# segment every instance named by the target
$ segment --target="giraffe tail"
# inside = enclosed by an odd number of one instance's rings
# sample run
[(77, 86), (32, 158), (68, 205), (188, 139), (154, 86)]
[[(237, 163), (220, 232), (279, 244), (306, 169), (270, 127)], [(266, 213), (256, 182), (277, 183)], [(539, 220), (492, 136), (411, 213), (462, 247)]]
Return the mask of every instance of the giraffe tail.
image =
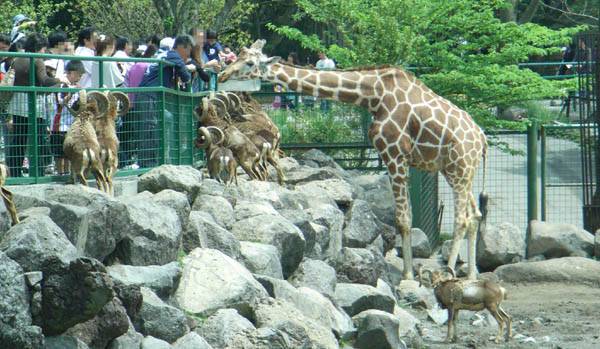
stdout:
[(486, 173), (487, 151), (487, 147), (488, 146), (484, 145), (483, 152), (483, 179), (482, 190), (479, 197), (479, 208), (482, 215), (480, 221), (478, 230), (478, 234), (485, 230), (486, 226), (486, 221), (488, 213), (488, 201), (489, 197), (485, 191), (485, 177)]

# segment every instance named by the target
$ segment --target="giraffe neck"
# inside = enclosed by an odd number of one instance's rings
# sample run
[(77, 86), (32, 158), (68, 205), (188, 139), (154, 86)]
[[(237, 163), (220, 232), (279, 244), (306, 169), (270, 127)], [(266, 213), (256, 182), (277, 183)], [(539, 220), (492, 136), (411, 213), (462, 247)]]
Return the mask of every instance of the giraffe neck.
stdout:
[(376, 113), (379, 109), (386, 94), (396, 92), (386, 90), (386, 83), (392, 82), (401, 70), (394, 67), (379, 67), (362, 70), (334, 70), (328, 71), (292, 66), (278, 63), (272, 66), (269, 73), (264, 76), (264, 80), (281, 85), (288, 89), (310, 96), (357, 105)]

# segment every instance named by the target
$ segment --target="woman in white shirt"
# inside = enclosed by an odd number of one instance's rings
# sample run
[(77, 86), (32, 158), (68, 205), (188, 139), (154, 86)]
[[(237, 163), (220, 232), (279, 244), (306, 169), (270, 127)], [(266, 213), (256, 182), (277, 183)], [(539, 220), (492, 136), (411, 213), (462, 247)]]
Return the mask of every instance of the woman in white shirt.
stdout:
[[(104, 61), (103, 63), (103, 86), (100, 86), (100, 79), (99, 68), (100, 62), (94, 62), (92, 65), (92, 87), (103, 87), (110, 88), (123, 87), (124, 77), (115, 61)], [(107, 57), (111, 57), (114, 51), (115, 45), (114, 38), (108, 35), (100, 35), (96, 44), (96, 52), (97, 56)]]

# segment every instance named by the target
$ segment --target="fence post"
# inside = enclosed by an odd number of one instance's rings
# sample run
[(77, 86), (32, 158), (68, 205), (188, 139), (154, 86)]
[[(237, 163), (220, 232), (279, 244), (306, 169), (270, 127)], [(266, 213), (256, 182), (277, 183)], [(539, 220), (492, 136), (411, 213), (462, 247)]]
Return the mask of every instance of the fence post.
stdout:
[(529, 241), (531, 234), (531, 220), (538, 220), (538, 142), (538, 120), (532, 119), (527, 131), (527, 202), (528, 212), (527, 214), (528, 218), (527, 241)]

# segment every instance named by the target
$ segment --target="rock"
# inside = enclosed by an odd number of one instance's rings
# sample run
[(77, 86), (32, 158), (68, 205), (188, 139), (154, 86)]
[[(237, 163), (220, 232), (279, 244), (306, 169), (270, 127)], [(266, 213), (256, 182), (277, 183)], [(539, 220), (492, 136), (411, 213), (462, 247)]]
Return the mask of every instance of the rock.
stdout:
[(437, 301), (433, 295), (433, 291), (423, 286), (419, 286), (419, 282), (414, 280), (401, 280), (396, 289), (398, 296), (399, 303), (418, 309), (431, 309), (437, 306)]
[(237, 201), (237, 203), (233, 212), (234, 219), (231, 221), (237, 221), (246, 219), (252, 217), (262, 215), (279, 215), (278, 211), (274, 209), (270, 203), (266, 202), (256, 202), (243, 200)]
[(538, 221), (531, 221), (530, 237), (527, 246), (527, 256), (530, 258), (539, 255), (543, 255), (547, 258), (552, 258), (567, 257), (571, 256), (576, 257), (590, 257), (593, 255), (594, 243), (594, 237), (586, 231), (569, 224), (556, 224)]
[(172, 343), (189, 332), (189, 329), (185, 315), (182, 310), (169, 305), (165, 303), (150, 289), (145, 287), (141, 287), (141, 291), (143, 298), (142, 306), (134, 322), (136, 330), (145, 335), (154, 337)]
[(39, 215), (29, 217), (13, 227), (9, 231), (3, 235), (0, 244), (0, 250), (6, 253), (7, 256), (21, 265), (25, 272), (36, 271), (42, 270), (43, 266), (52, 260), (57, 259), (66, 264), (78, 257), (77, 249), (72, 245), (63, 232), (48, 216)]
[(600, 285), (600, 262), (591, 259), (580, 257), (564, 257), (545, 261), (531, 262), (523, 262), (501, 266), (494, 271), (503, 282), (553, 282), (582, 283), (596, 286)]
[(448, 319), (448, 314), (447, 310), (442, 309), (438, 306), (432, 308), (427, 310), (427, 314), (430, 319), (435, 323), (438, 325), (443, 325)]
[(41, 326), (45, 335), (58, 335), (76, 324), (87, 321), (95, 317), (106, 304), (114, 298), (113, 283), (104, 266), (96, 260), (82, 257), (74, 260), (67, 264), (63, 264), (57, 259), (52, 260), (43, 266), (44, 279), (42, 285), (42, 311), (39, 318), (35, 322)]
[(409, 336), (418, 335), (418, 331), (417, 326), (421, 323), (418, 319), (405, 310), (395, 305), (393, 313), (399, 321), (399, 336), (402, 338)]
[(311, 149), (301, 154), (298, 158), (298, 163), (304, 165), (315, 167), (329, 167), (339, 171), (343, 171), (343, 169), (332, 157), (327, 155), (321, 151), (316, 149)]
[(209, 248), (218, 250), (235, 259), (239, 259), (241, 246), (237, 237), (229, 231), (218, 225), (210, 214), (202, 211), (193, 211), (190, 213), (188, 225), (186, 226), (183, 238), (183, 249), (187, 254), (198, 247), (203, 248)]
[(241, 249), (240, 248), (241, 259), (240, 261), (244, 264), (249, 271), (255, 274), (267, 276), (279, 279), (283, 279), (283, 275), (280, 261), (279, 252), (276, 247), (272, 245), (241, 241), (240, 243)]
[(336, 206), (329, 204), (319, 204), (304, 210), (309, 216), (311, 222), (318, 225), (327, 228), (324, 230), (320, 229), (316, 229), (315, 242), (311, 258), (318, 259), (330, 258), (335, 259), (340, 253), (342, 248), (344, 216), (343, 212)]
[(203, 338), (198, 334), (194, 332), (191, 332), (180, 338), (175, 342), (172, 345), (174, 349), (212, 349), (213, 347)]
[(47, 349), (88, 349), (89, 347), (82, 341), (76, 337), (67, 335), (58, 335), (60, 336), (46, 337), (45, 340), (45, 344), (44, 348)]
[(342, 243), (344, 247), (357, 248), (364, 248), (371, 244), (379, 234), (378, 225), (376, 221), (376, 218), (369, 204), (365, 201), (358, 199), (353, 201), (346, 211), (345, 220), (345, 226), (343, 232), (343, 238)]
[(125, 208), (131, 220), (129, 225), (127, 234), (119, 244), (115, 254), (118, 259), (124, 264), (143, 266), (148, 265), (162, 265), (177, 260), (178, 252), (183, 235), (179, 217), (174, 209), (159, 204), (152, 201), (140, 200), (133, 197), (125, 199)]
[[(460, 242), (457, 259), (457, 263), (464, 263), (468, 262), (468, 240), (463, 238)], [(449, 256), (453, 242), (453, 240), (451, 239), (443, 242), (441, 252), (442, 250), (442, 257), (443, 261), (448, 262)]]
[(529, 117), (529, 110), (520, 107), (514, 106), (512, 106), (502, 111), (499, 116), (499, 119), (509, 121), (520, 121)]
[(342, 207), (346, 207), (352, 202), (355, 195), (353, 188), (350, 184), (345, 181), (341, 179), (327, 179), (323, 180), (313, 181), (306, 183), (301, 183), (296, 186), (296, 190), (303, 192), (308, 192), (311, 190), (306, 187), (315, 187), (323, 189), (327, 193), (329, 197), (335, 201), (338, 206)]
[(121, 301), (126, 310), (127, 314), (131, 319), (135, 319), (141, 307), (142, 303), (142, 296), (140, 286), (133, 284), (128, 285), (124, 284), (117, 280), (115, 280), (115, 284), (113, 288), (116, 295)]
[(200, 194), (202, 195), (198, 195), (192, 206), (192, 210), (205, 212), (211, 215), (214, 221), (221, 227), (225, 229), (230, 229), (235, 220), (233, 207), (230, 202), (221, 196)]
[[(417, 228), (411, 228), (411, 246), (412, 254), (413, 258), (429, 258), (432, 253), (432, 249), (431, 245), (427, 236), (421, 229)], [(395, 239), (395, 248), (399, 257), (402, 257), (402, 243), (403, 241), (402, 236), (398, 234)]]
[(354, 323), (357, 329), (357, 333), (354, 347), (358, 349), (368, 349), (375, 348), (388, 349), (403, 348), (399, 336), (399, 320), (392, 314), (378, 310), (367, 310), (353, 317)]
[(121, 302), (118, 298), (113, 298), (113, 300), (107, 303), (94, 318), (82, 323), (79, 323), (65, 331), (64, 334), (78, 338), (90, 348), (105, 348), (110, 341), (121, 336), (127, 332), (129, 327), (129, 320), (126, 311)]
[(253, 307), (253, 311), (256, 327), (266, 327), (283, 332), (287, 335), (290, 342), (289, 348), (307, 347), (330, 348), (340, 348), (331, 330), (320, 325), (312, 321), (294, 307), (284, 300), (268, 298), (264, 298), (257, 304)]
[(598, 259), (600, 259), (600, 228), (595, 234), (594, 252), (594, 256)]
[(143, 339), (141, 344), (140, 349), (172, 349), (172, 347), (169, 343), (165, 341), (151, 336), (148, 336)]
[(180, 284), (175, 294), (175, 298), (178, 304), (184, 309), (199, 316), (207, 316), (223, 308), (234, 308), (244, 316), (249, 317), (250, 304), (262, 298), (267, 297), (267, 293), (263, 286), (255, 280), (250, 272), (237, 262), (217, 250), (198, 248), (182, 259), (184, 269)]
[(0, 251), (0, 284), (2, 287), (2, 292), (0, 292), (0, 346), (3, 348), (25, 348), (40, 349), (44, 347), (44, 337), (40, 327), (36, 326), (32, 326), (32, 319), (29, 310), (29, 297), (28, 290), (21, 266), (9, 258), (5, 253)]
[(330, 298), (333, 297), (336, 287), (336, 270), (324, 262), (319, 260), (305, 259), (302, 262), (296, 270), (287, 280), (295, 287), (300, 287), (302, 286), (314, 289), (325, 296)]
[(367, 201), (370, 205), (375, 215), (383, 222), (391, 226), (395, 226), (396, 224), (395, 218), (396, 210), (396, 206), (390, 185), (389, 176), (385, 175), (360, 175), (351, 178), (351, 182), (356, 186), (360, 188), (358, 191), (357, 198)]
[(383, 255), (376, 251), (364, 249), (352, 248), (348, 248), (344, 247), (341, 253), (335, 261), (335, 268), (337, 272), (337, 278), (338, 282), (349, 283), (357, 283), (376, 286), (378, 279), (386, 272), (387, 268)]
[(382, 292), (373, 286), (357, 284), (343, 283), (338, 283), (334, 297), (335, 301), (348, 315), (353, 316), (370, 309), (375, 309), (391, 313), (393, 312), (396, 301), (393, 296)]
[(242, 333), (247, 330), (255, 330), (254, 325), (235, 310), (233, 309), (220, 309), (203, 322), (196, 332), (200, 335), (214, 348), (225, 348), (232, 344), (231, 340), (239, 333)]
[(189, 203), (193, 203), (200, 190), (200, 184), (204, 177), (201, 172), (189, 166), (162, 165), (153, 169), (139, 177), (138, 186), (138, 191), (141, 192), (147, 190), (153, 193), (158, 193), (165, 189), (169, 189), (186, 194)]
[(293, 170), (286, 171), (286, 184), (292, 185), (296, 185), (302, 183), (306, 183), (319, 180), (334, 179), (342, 179), (338, 171), (330, 168), (313, 168), (302, 166), (293, 169)]
[(178, 262), (173, 262), (163, 265), (140, 266), (122, 265), (115, 265), (107, 267), (107, 271), (115, 283), (120, 283), (124, 285), (132, 285), (140, 287), (148, 287), (162, 299), (166, 301), (175, 291), (178, 286), (183, 270)]
[(249, 181), (242, 183), (238, 186), (239, 194), (237, 201), (247, 201), (257, 203), (267, 204), (276, 209), (283, 207), (278, 191), (279, 185), (273, 182), (255, 181)]
[(478, 236), (477, 245), (477, 266), (480, 271), (492, 271), (501, 265), (519, 262), (525, 258), (525, 233), (520, 231), (517, 227), (510, 223), (503, 223), (495, 227), (490, 226)]
[(294, 225), (280, 215), (260, 215), (237, 221), (232, 228), (232, 232), (239, 240), (256, 242), (273, 245), (277, 248), (281, 256), (282, 270), (285, 278), (290, 276), (296, 269), (302, 260), (304, 248), (306, 243), (300, 230)]
[(144, 338), (141, 334), (136, 332), (133, 324), (132, 324), (130, 320), (128, 322), (128, 328), (127, 332), (119, 337), (112, 340), (105, 349), (121, 349), (140, 348), (142, 342)]
[(174, 209), (178, 216), (180, 221), (181, 226), (184, 227), (187, 225), (188, 219), (191, 209), (190, 205), (185, 194), (168, 189), (161, 191), (151, 197), (152, 201)]

